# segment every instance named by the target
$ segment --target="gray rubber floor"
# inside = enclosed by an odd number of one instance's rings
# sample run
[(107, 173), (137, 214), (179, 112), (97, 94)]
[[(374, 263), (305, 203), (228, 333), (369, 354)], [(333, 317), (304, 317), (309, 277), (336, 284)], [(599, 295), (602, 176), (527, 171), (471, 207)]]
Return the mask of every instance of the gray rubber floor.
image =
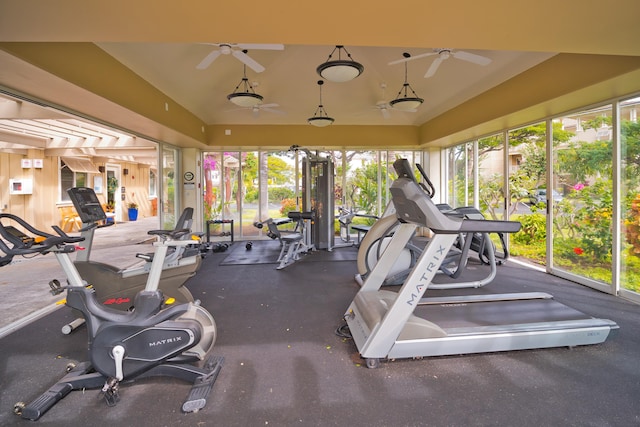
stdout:
[[(205, 408), (197, 413), (184, 414), (179, 410), (191, 386), (169, 378), (147, 379), (122, 385), (119, 405), (109, 408), (97, 397), (98, 390), (74, 391), (36, 422), (45, 426), (97, 425), (174, 426), (626, 426), (640, 425), (640, 306), (512, 263), (500, 267), (495, 282), (479, 290), (446, 291), (457, 294), (542, 291), (554, 294), (559, 301), (591, 315), (612, 319), (621, 326), (618, 334), (601, 345), (591, 346), (383, 362), (378, 370), (365, 368), (352, 341), (337, 334), (344, 312), (358, 289), (354, 281), (355, 261), (343, 260), (352, 247), (321, 253), (311, 262), (301, 261), (278, 272), (273, 264), (220, 265), (230, 252), (208, 254), (198, 274), (187, 282), (190, 290), (215, 317), (219, 332), (214, 354), (225, 357), (225, 363)], [(65, 306), (1, 339), (0, 425), (30, 425), (12, 414), (14, 402), (32, 400), (62, 376), (67, 362), (86, 359), (86, 340), (84, 328), (67, 337), (60, 334), (60, 326), (74, 317)], [(237, 241), (230, 250), (246, 250)], [(433, 291), (431, 295), (444, 295), (445, 291)]]

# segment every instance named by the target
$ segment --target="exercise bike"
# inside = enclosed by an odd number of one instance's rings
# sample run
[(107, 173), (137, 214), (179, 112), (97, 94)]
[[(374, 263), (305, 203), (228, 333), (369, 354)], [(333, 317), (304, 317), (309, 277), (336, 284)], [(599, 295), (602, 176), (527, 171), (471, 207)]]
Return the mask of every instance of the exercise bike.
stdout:
[[(86, 286), (70, 257), (84, 237), (68, 236), (55, 225), (57, 236), (38, 230), (17, 216), (1, 213), (0, 218), (0, 251), (4, 253), (0, 258), (0, 266), (8, 264), (15, 255), (54, 254), (66, 275), (68, 285), (59, 287), (57, 292), (66, 292), (66, 305), (82, 313), (87, 323), (89, 361), (70, 367), (67, 374), (54, 385), (28, 405), (18, 401), (13, 411), (25, 419), (36, 420), (73, 390), (100, 388), (107, 405), (114, 406), (120, 399), (119, 386), (121, 382), (154, 376), (169, 376), (192, 383), (193, 387), (182, 406), (183, 412), (196, 412), (205, 406), (207, 398), (221, 369), (224, 358), (210, 354), (216, 339), (216, 324), (211, 314), (196, 302), (165, 306), (163, 293), (157, 288), (168, 248), (189, 245), (188, 241), (181, 239), (189, 230), (155, 230), (148, 233), (157, 237), (154, 256), (145, 289), (136, 295), (133, 311), (124, 312), (102, 305), (96, 297), (95, 290)], [(15, 222), (28, 233), (42, 238), (40, 243), (26, 242), (6, 231), (3, 220)]]
[[(85, 187), (77, 187), (66, 190), (82, 222), (81, 235), (84, 239), (85, 250), (77, 253), (75, 263), (81, 277), (94, 287), (96, 297), (101, 303), (120, 310), (131, 310), (137, 293), (145, 288), (154, 254), (142, 253), (136, 254), (139, 261), (125, 268), (120, 268), (90, 259), (94, 238), (94, 234), (97, 229), (114, 225), (114, 223), (106, 221), (106, 215), (93, 189)], [(184, 233), (182, 237), (190, 243), (171, 248), (164, 261), (158, 286), (167, 298), (172, 298), (178, 303), (194, 302), (194, 298), (184, 284), (200, 268), (203, 251), (198, 236), (195, 241), (192, 233)], [(186, 208), (178, 220), (174, 230), (187, 230), (191, 228), (193, 208)]]

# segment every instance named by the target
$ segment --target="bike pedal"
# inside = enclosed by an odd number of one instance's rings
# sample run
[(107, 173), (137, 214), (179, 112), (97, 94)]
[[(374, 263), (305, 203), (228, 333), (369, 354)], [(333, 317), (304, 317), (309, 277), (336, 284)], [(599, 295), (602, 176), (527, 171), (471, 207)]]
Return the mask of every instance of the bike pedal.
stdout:
[(221, 356), (211, 356), (207, 361), (204, 366), (209, 372), (197, 378), (193, 385), (187, 398), (182, 407), (183, 412), (197, 412), (205, 406), (208, 397), (222, 367), (225, 358)]
[(116, 406), (120, 399), (119, 392), (107, 392), (105, 393), (104, 394), (104, 398), (107, 405), (107, 406), (112, 407)]
[(50, 290), (51, 288), (50, 293), (55, 296), (60, 294), (64, 291), (61, 284), (60, 283), (57, 279), (54, 279), (49, 282)]
[(119, 389), (119, 385), (117, 381), (113, 377), (106, 382), (98, 396), (104, 398), (105, 402), (106, 402), (107, 406), (112, 407), (116, 405), (120, 400)]

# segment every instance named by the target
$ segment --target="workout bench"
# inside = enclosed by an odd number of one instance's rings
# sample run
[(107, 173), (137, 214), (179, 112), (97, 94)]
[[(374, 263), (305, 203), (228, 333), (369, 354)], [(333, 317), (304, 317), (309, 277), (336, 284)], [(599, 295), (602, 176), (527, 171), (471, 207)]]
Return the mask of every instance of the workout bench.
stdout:
[(270, 218), (265, 221), (268, 228), (270, 237), (280, 240), (281, 250), (277, 260), (279, 264), (277, 268), (279, 270), (284, 268), (300, 259), (300, 254), (314, 249), (308, 240), (307, 225), (304, 221), (312, 219), (312, 214), (309, 212), (297, 212), (289, 212), (288, 216), (291, 221), (295, 222), (295, 228), (291, 231), (280, 230), (274, 220)]

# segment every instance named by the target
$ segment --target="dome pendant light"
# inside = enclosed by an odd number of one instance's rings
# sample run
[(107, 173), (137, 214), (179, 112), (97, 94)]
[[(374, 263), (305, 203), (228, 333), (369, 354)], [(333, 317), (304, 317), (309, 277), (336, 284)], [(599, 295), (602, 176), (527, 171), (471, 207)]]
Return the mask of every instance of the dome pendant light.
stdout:
[[(336, 45), (336, 46), (329, 56), (326, 62), (317, 67), (317, 73), (326, 80), (333, 82), (344, 82), (349, 81), (359, 76), (364, 71), (364, 67), (359, 63), (354, 61), (348, 51), (341, 45)], [(330, 60), (337, 49), (338, 51), (338, 60)], [(341, 59), (341, 52), (344, 51), (349, 59)]]
[[(240, 107), (253, 107), (261, 103), (264, 98), (260, 95), (255, 93), (254, 89), (249, 82), (246, 76), (246, 65), (244, 65), (244, 74), (242, 79), (231, 94), (230, 93), (227, 97), (231, 102)], [(238, 91), (242, 85), (243, 91)]]
[[(389, 102), (389, 105), (394, 108), (401, 111), (413, 111), (421, 105), (424, 101), (424, 99), (418, 97), (414, 90), (413, 90), (408, 82), (407, 75), (407, 62), (405, 62), (405, 78), (404, 83), (397, 96), (395, 99)], [(402, 53), (405, 58), (410, 58), (410, 53)], [(409, 96), (409, 89), (413, 96)]]
[(315, 112), (313, 117), (307, 119), (307, 122), (312, 125), (318, 127), (325, 127), (332, 124), (334, 121), (334, 119), (328, 116), (322, 104), (322, 86), (325, 82), (322, 80), (320, 80), (316, 83), (319, 85), (320, 97), (320, 101), (318, 106)]

